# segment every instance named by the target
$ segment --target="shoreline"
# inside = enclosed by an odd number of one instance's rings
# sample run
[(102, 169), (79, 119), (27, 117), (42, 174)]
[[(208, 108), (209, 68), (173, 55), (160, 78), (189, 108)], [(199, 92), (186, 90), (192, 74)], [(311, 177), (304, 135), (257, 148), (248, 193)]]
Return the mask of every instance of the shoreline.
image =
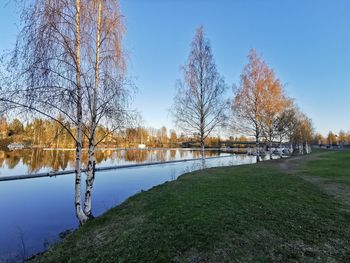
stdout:
[[(55, 246), (61, 242), (63, 242), (66, 238), (80, 229), (80, 227), (76, 228), (70, 229), (65, 230), (58, 234), (57, 241), (50, 245), (48, 249), (37, 253), (27, 258), (25, 262), (36, 259), (36, 257), (44, 255), (48, 251), (49, 251), (52, 246)], [(166, 181), (162, 183), (157, 185), (156, 185), (145, 191), (143, 190), (132, 195), (119, 204), (110, 208), (98, 216), (93, 218), (89, 223), (91, 223), (96, 220), (102, 217), (111, 210), (120, 207), (118, 206), (123, 206), (125, 202), (134, 197), (142, 193), (148, 192), (155, 188), (162, 186), (172, 181)], [(175, 181), (184, 176), (188, 174), (195, 173), (200, 171), (204, 171), (213, 169), (229, 167), (248, 166), (255, 165), (258, 163), (250, 163), (246, 164), (241, 164), (226, 166), (215, 166), (189, 172), (186, 172), (178, 176)], [(203, 158), (196, 158), (194, 159), (189, 159), (174, 161), (160, 163), (142, 164), (137, 166), (156, 165), (160, 165), (170, 163), (177, 163), (191, 161), (199, 161)], [(235, 155), (229, 155), (228, 156), (224, 156), (210, 157), (204, 159), (210, 159), (227, 158)], [(277, 158), (276, 159), (270, 160), (270, 159), (262, 161), (261, 163), (265, 163), (271, 161), (277, 161), (282, 159)], [(120, 168), (130, 168), (126, 166)], [(290, 156), (287, 158), (291, 158)], [(282, 158), (286, 159), (286, 157)], [(114, 168), (110, 168), (109, 170)]]
[[(30, 262), (114, 262), (118, 261), (133, 262), (220, 262), (232, 260), (250, 262), (262, 261), (271, 262), (288, 262), (292, 259), (299, 262), (321, 259), (328, 261), (345, 261), (350, 251), (350, 228), (348, 224), (350, 212), (344, 209), (346, 204), (330, 195), (326, 195), (323, 182), (310, 179), (323, 177), (334, 182), (348, 173), (349, 169), (347, 165), (350, 152), (331, 152), (321, 153), (317, 152), (311, 155), (249, 165), (212, 168), (183, 174), (177, 180), (162, 184), (128, 198), (121, 204), (112, 208), (90, 222), (71, 233), (63, 240), (51, 247), (44, 253), (32, 258)], [(327, 174), (327, 168), (335, 166), (332, 174)]]
[[(139, 164), (129, 164), (112, 166), (100, 167), (96, 167), (96, 172), (100, 172), (104, 171), (113, 170), (142, 167), (147, 166), (163, 165), (175, 163), (198, 161), (202, 160), (202, 158), (193, 158), (191, 159), (185, 159), (169, 161), (161, 162), (137, 163)], [(47, 177), (53, 177), (65, 175), (74, 174), (76, 170), (67, 170), (65, 171), (51, 172), (47, 172), (32, 174), (28, 174), (9, 176), (0, 177), (0, 182), (5, 181), (23, 180)], [(236, 155), (234, 154), (230, 154), (232, 155), (223, 156), (207, 157), (203, 159), (206, 160), (222, 158), (226, 158), (231, 157)], [(82, 172), (86, 172), (86, 169), (82, 169)]]

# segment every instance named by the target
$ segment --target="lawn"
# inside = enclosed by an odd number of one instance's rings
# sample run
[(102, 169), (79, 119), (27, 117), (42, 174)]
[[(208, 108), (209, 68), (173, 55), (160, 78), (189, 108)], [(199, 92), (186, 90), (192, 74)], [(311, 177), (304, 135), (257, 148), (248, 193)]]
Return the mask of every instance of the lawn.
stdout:
[(33, 262), (301, 262), (348, 262), (350, 258), (350, 214), (346, 200), (336, 198), (318, 184), (304, 178), (318, 177), (346, 184), (350, 182), (350, 152), (319, 152), (304, 158), (295, 159), (294, 165), (288, 166), (288, 160), (279, 160), (244, 166), (214, 168), (185, 174), (177, 179), (136, 195), (72, 233), (66, 239), (49, 249), (47, 253), (34, 259)]

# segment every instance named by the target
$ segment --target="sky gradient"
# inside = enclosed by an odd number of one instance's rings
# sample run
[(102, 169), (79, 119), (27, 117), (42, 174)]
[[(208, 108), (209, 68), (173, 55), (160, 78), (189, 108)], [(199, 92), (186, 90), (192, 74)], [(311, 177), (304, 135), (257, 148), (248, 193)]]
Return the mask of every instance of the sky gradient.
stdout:
[[(278, 77), (285, 86), (286, 93), (295, 99), (300, 108), (312, 119), (316, 130), (325, 135), (329, 131), (350, 130), (350, 36), (350, 0), (289, 0), (283, 1), (275, 0), (121, 0), (121, 6), (125, 19), (127, 30), (125, 46), (128, 52), (129, 72), (138, 89), (133, 105), (141, 112), (147, 126), (159, 128), (164, 125), (169, 128), (173, 126), (168, 110), (171, 106), (175, 90), (175, 81), (181, 77), (180, 66), (186, 62), (194, 32), (199, 25), (203, 25), (210, 41), (219, 72), (223, 75), (230, 90), (227, 96), (232, 96), (231, 86), (239, 83), (239, 75), (247, 61), (247, 55), (250, 48), (255, 48), (263, 57), (270, 67), (274, 68)], [(0, 4), (0, 50), (12, 48), (19, 28), (19, 16), (12, 1), (2, 0)]]

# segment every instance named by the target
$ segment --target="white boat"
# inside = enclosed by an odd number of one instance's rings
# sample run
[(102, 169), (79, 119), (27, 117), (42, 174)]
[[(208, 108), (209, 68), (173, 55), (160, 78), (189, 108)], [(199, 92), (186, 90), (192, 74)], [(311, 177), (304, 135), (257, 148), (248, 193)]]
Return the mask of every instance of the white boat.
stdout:
[(23, 144), (19, 143), (12, 143), (7, 146), (9, 150), (19, 150), (24, 148), (25, 146)]

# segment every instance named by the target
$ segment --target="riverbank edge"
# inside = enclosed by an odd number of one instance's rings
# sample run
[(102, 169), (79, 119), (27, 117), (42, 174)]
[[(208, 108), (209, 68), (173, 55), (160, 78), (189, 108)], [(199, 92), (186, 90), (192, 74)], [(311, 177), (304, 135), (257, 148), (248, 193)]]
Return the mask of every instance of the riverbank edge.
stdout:
[[(106, 211), (101, 215), (84, 226), (77, 229), (64, 231), (65, 235), (61, 240), (51, 246), (48, 250), (44, 251), (32, 256), (25, 261), (28, 262), (41, 262), (41, 257), (46, 255), (51, 249), (53, 249), (62, 242), (65, 242), (67, 238), (76, 233), (82, 229), (86, 229), (90, 227), (93, 222), (97, 219), (100, 219), (106, 216), (110, 211), (118, 208), (123, 206), (131, 200), (137, 197), (141, 197), (143, 194), (152, 192), (156, 188), (162, 187), (163, 185), (174, 182), (173, 181), (169, 182), (166, 182), (159, 185), (155, 186), (150, 189), (146, 191), (141, 191), (141, 192), (131, 196), (125, 200), (120, 204)], [(330, 151), (317, 150), (309, 155), (299, 155), (281, 159), (269, 160), (269, 163), (278, 164), (283, 164), (283, 162), (297, 160), (301, 158), (305, 160), (312, 159), (311, 157), (315, 156), (317, 158), (320, 153), (323, 154), (327, 152), (334, 152)], [(219, 168), (223, 169), (228, 168), (245, 167), (249, 166), (250, 167), (255, 167), (263, 163), (247, 164), (237, 166), (217, 167), (213, 167), (202, 170), (181, 174), (177, 179), (177, 180), (181, 179), (191, 174), (197, 173), (195, 174), (206, 172), (215, 169)]]
[[(147, 166), (160, 165), (172, 163), (189, 162), (193, 161), (197, 161), (204, 160), (201, 158), (193, 158), (191, 159), (186, 159), (170, 161), (162, 162), (157, 162), (141, 164), (123, 165), (114, 166), (106, 167), (98, 167), (96, 171), (100, 171), (120, 169)], [(57, 240), (55, 243), (51, 244), (49, 248), (45, 250), (32, 255), (27, 258), (24, 262), (29, 262), (36, 259), (41, 256), (48, 252), (51, 247), (53, 247), (59, 243), (64, 241), (67, 237), (77, 231), (83, 226), (79, 226), (81, 227), (71, 229), (67, 229), (58, 234)], [(155, 188), (163, 185), (172, 181), (165, 181), (165, 182), (154, 186), (146, 191), (142, 190), (141, 191), (130, 196), (121, 203), (117, 205), (112, 207), (104, 212), (100, 215), (96, 217), (90, 218), (89, 223), (95, 220), (102, 217), (111, 210), (121, 206), (130, 199), (145, 192), (148, 192)], [(199, 170), (184, 173), (178, 176), (175, 181), (182, 177), (195, 172), (212, 169), (226, 167), (247, 166), (256, 165), (257, 163), (251, 164), (242, 164), (230, 166), (216, 166)], [(33, 177), (32, 179), (44, 177), (53, 177), (61, 175), (68, 175), (74, 173), (73, 169), (72, 171), (64, 171), (57, 173), (43, 173), (43, 175)], [(206, 160), (222, 158), (228, 158), (233, 156), (236, 154), (229, 154), (231, 155), (223, 156), (207, 157), (203, 159)], [(267, 160), (262, 161), (264, 162), (271, 161), (275, 161), (279, 160), (286, 159), (285, 155), (283, 158), (279, 159)], [(15, 179), (13, 180), (29, 179), (32, 177), (24, 178)], [(185, 148), (191, 150), (191, 148)], [(286, 157), (289, 158), (294, 158), (292, 157)]]

